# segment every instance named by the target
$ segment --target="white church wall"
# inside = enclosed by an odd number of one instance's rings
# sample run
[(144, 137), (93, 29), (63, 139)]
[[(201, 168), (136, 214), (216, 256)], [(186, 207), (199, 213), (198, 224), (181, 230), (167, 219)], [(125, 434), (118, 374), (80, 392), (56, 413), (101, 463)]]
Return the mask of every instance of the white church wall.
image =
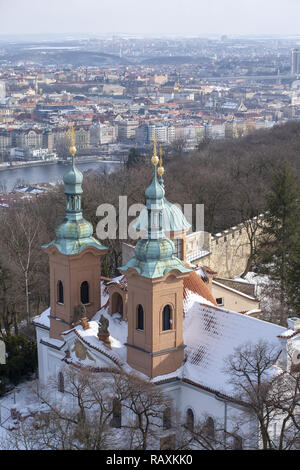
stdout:
[(48, 363), (47, 356), (47, 349), (48, 349), (45, 345), (41, 343), (41, 340), (45, 340), (48, 339), (49, 335), (49, 331), (43, 328), (36, 327), (37, 344), (38, 354), (38, 365), (39, 377), (39, 381), (42, 386), (46, 385), (48, 373), (47, 368)]
[(195, 424), (199, 421), (204, 419), (210, 417), (228, 432), (246, 439), (243, 443), (243, 448), (252, 448), (256, 446), (256, 434), (257, 428), (255, 420), (249, 418), (249, 414), (245, 420), (245, 410), (229, 401), (219, 398), (214, 394), (198, 388), (190, 384), (182, 383), (181, 400), (177, 401), (177, 406), (184, 419), (186, 418), (187, 409), (191, 408), (194, 414), (194, 418)]

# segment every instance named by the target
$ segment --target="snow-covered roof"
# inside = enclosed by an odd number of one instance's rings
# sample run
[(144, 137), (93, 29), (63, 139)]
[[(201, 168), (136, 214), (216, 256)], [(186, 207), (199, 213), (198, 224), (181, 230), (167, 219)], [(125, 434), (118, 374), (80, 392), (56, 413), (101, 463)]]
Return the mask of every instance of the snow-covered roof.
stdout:
[(32, 321), (34, 325), (40, 326), (47, 329), (50, 329), (50, 307), (49, 307), (39, 315), (34, 317)]
[[(109, 354), (112, 360), (120, 365), (124, 364), (126, 361), (126, 348), (125, 344), (127, 340), (128, 330), (128, 325), (126, 321), (120, 319), (118, 313), (110, 316), (107, 309), (102, 309), (94, 316), (93, 320), (89, 322), (89, 329), (85, 330), (80, 324), (75, 328), (77, 336), (93, 348), (106, 354)], [(98, 337), (98, 322), (101, 314), (109, 320), (109, 330), (110, 334), (109, 339), (111, 348), (108, 348)]]
[(262, 310), (260, 309), (253, 309), (248, 311), (242, 312), (240, 313), (244, 313), (246, 315), (250, 315), (262, 313)]
[[(232, 392), (231, 387), (227, 382), (226, 374), (223, 370), (225, 357), (233, 353), (236, 347), (249, 342), (255, 343), (260, 340), (265, 340), (274, 343), (274, 347), (279, 347), (278, 337), (287, 330), (280, 326), (224, 309), (215, 307), (208, 300), (193, 292), (188, 291), (184, 302), (184, 309), (186, 313), (183, 323), (183, 334), (186, 347), (186, 362), (177, 370), (167, 375), (157, 377), (152, 381), (159, 382), (176, 378), (181, 378), (207, 389), (230, 396)], [(87, 345), (110, 358), (114, 362), (127, 369), (129, 367), (126, 361), (127, 322), (120, 319), (117, 314), (110, 316), (107, 310), (101, 309), (89, 323), (90, 329), (84, 330), (80, 325), (75, 328), (77, 336)], [(104, 314), (109, 321), (109, 325), (111, 348), (106, 347), (103, 342), (99, 341), (97, 334), (100, 314)]]
[(246, 294), (245, 293), (221, 283), (214, 280), (213, 279), (212, 283), (220, 287), (230, 291), (246, 298), (252, 300), (258, 300), (254, 297)]
[(183, 377), (201, 386), (230, 396), (232, 393), (231, 386), (227, 383), (227, 379), (224, 369), (224, 358), (233, 353), (235, 348), (249, 342), (255, 343), (260, 340), (265, 340), (274, 343), (275, 347), (280, 345), (276, 337), (286, 331), (283, 327), (224, 309), (201, 304), (194, 295), (186, 300), (187, 303), (186, 308), (187, 313), (184, 319), (183, 330), (184, 342), (187, 346), (186, 349), (187, 359), (184, 365), (183, 373)]
[[(286, 332), (286, 328), (245, 315), (217, 307), (205, 297), (201, 296), (197, 289), (193, 291), (186, 286), (184, 300), (183, 338), (186, 346), (186, 360), (179, 369), (167, 375), (159, 376), (152, 380), (156, 383), (178, 378), (197, 385), (205, 389), (231, 396), (232, 391), (224, 370), (224, 358), (233, 353), (235, 348), (249, 342), (255, 343), (260, 340), (264, 340), (274, 343), (274, 347), (280, 347), (279, 337), (290, 336)], [(117, 314), (110, 316), (107, 308), (103, 307), (89, 322), (89, 328), (85, 330), (79, 325), (72, 329), (63, 333), (64, 339), (68, 342), (69, 335), (74, 335), (86, 345), (90, 347), (91, 354), (96, 351), (112, 361), (112, 365), (117, 365), (127, 370), (132, 370), (126, 362), (127, 350), (126, 344), (128, 332), (128, 324)], [(109, 320), (110, 348), (98, 339), (98, 323), (101, 313)], [(34, 317), (34, 323), (45, 328), (49, 328), (49, 308), (38, 317)], [(200, 269), (198, 273), (192, 272), (203, 285)], [(92, 365), (88, 360), (83, 365)]]

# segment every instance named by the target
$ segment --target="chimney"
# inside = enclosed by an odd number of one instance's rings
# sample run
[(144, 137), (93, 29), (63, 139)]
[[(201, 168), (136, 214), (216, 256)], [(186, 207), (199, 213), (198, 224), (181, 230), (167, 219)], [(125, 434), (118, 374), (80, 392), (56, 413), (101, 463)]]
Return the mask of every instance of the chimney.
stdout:
[(211, 293), (212, 291), (212, 282), (214, 278), (217, 273), (218, 272), (213, 271), (211, 268), (207, 266), (203, 266), (202, 268), (207, 277), (207, 282), (208, 282), (207, 286), (209, 289)]

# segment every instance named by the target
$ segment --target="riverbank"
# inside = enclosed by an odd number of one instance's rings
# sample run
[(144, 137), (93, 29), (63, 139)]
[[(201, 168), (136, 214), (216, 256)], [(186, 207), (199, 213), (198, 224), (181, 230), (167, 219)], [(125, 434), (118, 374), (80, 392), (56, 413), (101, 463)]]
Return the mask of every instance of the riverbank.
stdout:
[(19, 162), (13, 162), (1, 163), (0, 166), (0, 171), (5, 171), (23, 168), (28, 168), (38, 166), (50, 165), (54, 165), (58, 163), (58, 161), (56, 160), (35, 160), (37, 161)]
[[(71, 161), (70, 159), (66, 160), (60, 160), (58, 159), (52, 160), (40, 160), (21, 162), (17, 161), (11, 162), (0, 163), (0, 171), (5, 171), (18, 169), (22, 169), (41, 166), (62, 164), (63, 165), (69, 165)], [(80, 157), (76, 157), (76, 164), (95, 163), (105, 162), (112, 163), (123, 163), (119, 160), (112, 160), (108, 157), (98, 156), (84, 156)]]
[[(50, 164), (45, 163), (37, 165), (35, 161), (33, 166), (24, 166), (7, 168), (5, 171), (0, 171), (0, 188), (4, 188), (8, 191), (12, 191), (15, 185), (18, 184), (26, 185), (53, 182), (58, 182), (62, 181), (64, 174), (68, 171), (68, 167), (71, 168), (71, 161), (67, 161), (66, 164), (58, 164), (58, 162)], [(114, 172), (120, 165), (124, 165), (118, 161), (114, 161), (106, 159), (104, 160), (89, 162), (78, 162), (76, 157), (76, 164), (79, 170), (83, 172), (92, 170), (100, 172)]]
[[(75, 160), (76, 164), (93, 163), (101, 162), (118, 163), (122, 163), (122, 161), (120, 160), (112, 160), (111, 157), (101, 156), (76, 156)], [(59, 159), (57, 163), (65, 165), (71, 163), (71, 158), (66, 159), (68, 160), (63, 159)]]

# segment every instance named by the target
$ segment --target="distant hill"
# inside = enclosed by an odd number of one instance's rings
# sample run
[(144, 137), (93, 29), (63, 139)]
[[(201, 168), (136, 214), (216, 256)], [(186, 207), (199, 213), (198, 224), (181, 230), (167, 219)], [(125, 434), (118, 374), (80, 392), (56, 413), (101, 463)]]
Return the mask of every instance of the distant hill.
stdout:
[(174, 65), (190, 63), (196, 63), (194, 64), (202, 63), (203, 59), (203, 58), (198, 56), (194, 57), (190, 56), (162, 56), (160, 57), (151, 57), (140, 61), (141, 64), (147, 64), (156, 65), (165, 64)]
[(98, 52), (79, 50), (52, 50), (44, 49), (34, 50), (27, 50), (12, 52), (2, 55), (0, 59), (0, 62), (8, 61), (14, 65), (16, 65), (21, 62), (44, 65), (68, 65), (79, 66), (118, 65), (126, 65), (130, 63), (126, 58), (121, 58), (115, 55)]

